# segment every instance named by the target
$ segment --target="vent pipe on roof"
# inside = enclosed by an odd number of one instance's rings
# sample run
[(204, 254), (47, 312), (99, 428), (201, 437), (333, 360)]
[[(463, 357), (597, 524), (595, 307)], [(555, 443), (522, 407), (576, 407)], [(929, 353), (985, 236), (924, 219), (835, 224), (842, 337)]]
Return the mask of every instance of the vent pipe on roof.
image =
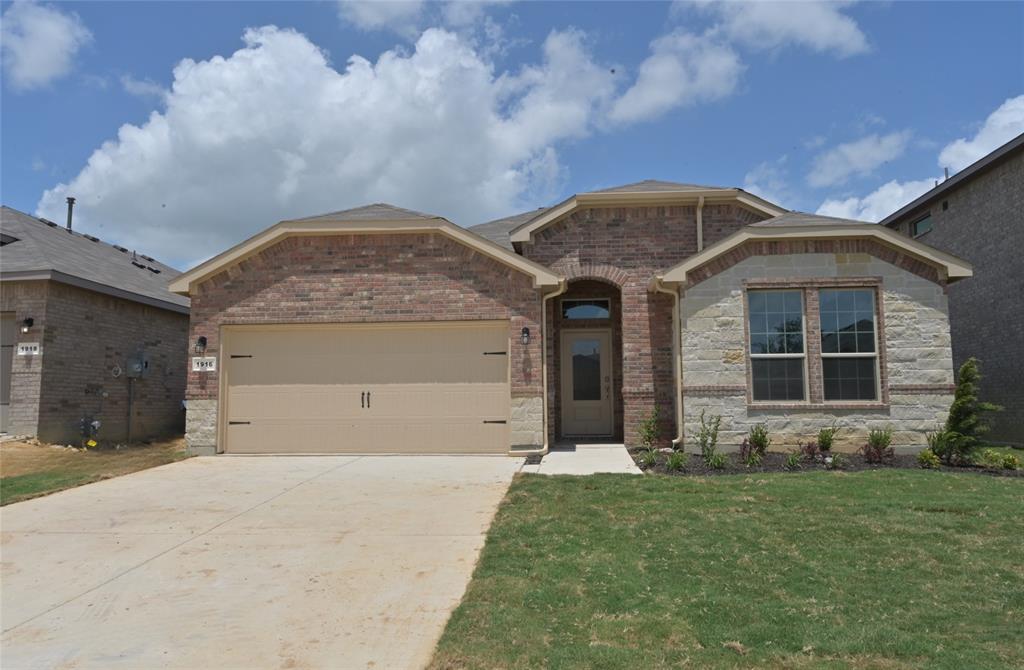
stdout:
[(72, 223), (73, 209), (75, 202), (75, 198), (70, 196), (66, 198), (67, 206), (67, 217), (66, 228), (68, 232), (72, 232)]
[(948, 167), (944, 167), (944, 180), (948, 180), (949, 178), (949, 169)]

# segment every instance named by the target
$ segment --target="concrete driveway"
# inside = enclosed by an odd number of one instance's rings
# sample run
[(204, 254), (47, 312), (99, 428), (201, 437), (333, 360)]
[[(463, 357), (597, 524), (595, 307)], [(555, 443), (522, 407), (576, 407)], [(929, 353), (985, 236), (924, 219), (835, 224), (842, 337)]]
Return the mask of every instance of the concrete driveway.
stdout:
[(0, 509), (2, 536), (2, 644), (0, 664), (4, 668), (228, 668), (411, 668), (425, 665), (451, 611), (462, 596), (498, 504), (523, 460), (504, 457), (325, 457), (233, 457), (195, 458)]

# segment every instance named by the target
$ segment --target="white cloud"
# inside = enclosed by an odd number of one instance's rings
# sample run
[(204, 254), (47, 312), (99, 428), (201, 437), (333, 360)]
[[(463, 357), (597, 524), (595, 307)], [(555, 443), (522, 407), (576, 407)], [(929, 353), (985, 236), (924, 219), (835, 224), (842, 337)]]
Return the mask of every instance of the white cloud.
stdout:
[(869, 48), (867, 39), (855, 21), (841, 11), (852, 3), (827, 0), (797, 2), (698, 0), (692, 3), (679, 3), (684, 6), (693, 5), (717, 18), (719, 22), (717, 29), (734, 41), (754, 50), (771, 50), (790, 45), (799, 45), (821, 52), (830, 51), (844, 57), (866, 52)]
[(997, 148), (1024, 132), (1024, 94), (1007, 100), (989, 116), (974, 137), (970, 139), (962, 138), (948, 144), (941, 152), (938, 161), (940, 167), (947, 167), (954, 171), (959, 171), (980, 159)]
[(674, 108), (723, 98), (734, 91), (744, 68), (737, 54), (728, 46), (706, 36), (700, 36), (676, 30), (651, 42), (651, 55), (640, 65), (636, 81), (615, 103), (609, 115), (613, 121), (634, 122), (654, 118)]
[(28, 90), (42, 87), (70, 72), (74, 63), (74, 56), (83, 46), (91, 41), (92, 36), (77, 14), (64, 12), (53, 7), (29, 2), (16, 2), (4, 12), (0, 22), (0, 55), (3, 61), (3, 69), (9, 84), (14, 90)]
[(163, 101), (169, 92), (164, 87), (148, 78), (142, 79), (138, 79), (130, 75), (122, 75), (120, 81), (123, 88), (126, 92), (137, 97), (144, 98), (156, 98)]
[(409, 37), (416, 33), (426, 5), (425, 0), (338, 0), (338, 11), (341, 19), (364, 31), (387, 29)]
[(577, 32), (553, 32), (545, 41), (539, 64), (500, 74), (461, 37), (442, 30), (427, 30), (410, 50), (386, 51), (375, 63), (354, 55), (342, 71), (333, 69), (322, 52), (302, 34), (270, 26), (246, 31), (243, 48), (231, 55), (198, 62), (187, 59), (176, 65), (163, 112), (153, 112), (143, 125), (122, 125), (116, 138), (99, 146), (76, 177), (43, 193), (36, 212), (53, 219), (63, 211), (65, 194), (78, 197), (76, 212), (82, 228), (180, 264), (212, 255), (278, 220), (382, 201), (444, 215), (459, 223), (472, 224), (535, 204), (531, 197), (551, 197), (563, 173), (556, 150), (559, 142), (587, 135), (615, 92), (606, 67), (593, 63)]
[(873, 134), (852, 142), (841, 144), (816, 156), (807, 181), (814, 187), (830, 186), (843, 183), (854, 175), (867, 175), (880, 166), (903, 155), (911, 136), (909, 130), (882, 135)]
[(828, 216), (876, 222), (882, 219), (934, 187), (934, 179), (903, 182), (892, 180), (863, 198), (851, 197), (844, 199), (826, 199), (818, 209), (816, 213)]
[(765, 161), (756, 166), (745, 175), (743, 189), (775, 204), (784, 206), (785, 202), (791, 199), (791, 193), (788, 186), (787, 171), (788, 156), (783, 156), (775, 161)]

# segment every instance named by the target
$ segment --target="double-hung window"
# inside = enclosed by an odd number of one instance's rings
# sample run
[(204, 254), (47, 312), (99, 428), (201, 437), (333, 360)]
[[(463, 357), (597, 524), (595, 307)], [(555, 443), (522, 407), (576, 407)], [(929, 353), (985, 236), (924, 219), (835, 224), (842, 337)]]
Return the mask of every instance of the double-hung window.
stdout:
[(801, 290), (751, 290), (747, 292), (748, 302), (748, 313), (749, 349), (751, 361), (752, 397), (753, 401), (802, 401), (806, 399), (803, 297)]
[(878, 352), (875, 301), (875, 291), (867, 288), (852, 289), (823, 289), (819, 290), (823, 392), (825, 401), (873, 401), (879, 399), (878, 376)]

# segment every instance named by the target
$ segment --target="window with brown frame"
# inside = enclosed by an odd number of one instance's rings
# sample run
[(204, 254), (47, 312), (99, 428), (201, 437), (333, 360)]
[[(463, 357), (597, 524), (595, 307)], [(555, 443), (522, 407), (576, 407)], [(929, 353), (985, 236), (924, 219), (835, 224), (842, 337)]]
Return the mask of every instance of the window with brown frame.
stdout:
[(878, 353), (875, 308), (875, 291), (869, 288), (841, 289), (823, 289), (819, 289), (819, 316), (820, 320), (823, 392), (825, 401), (873, 401), (879, 399), (878, 376)]
[(752, 398), (756, 401), (802, 401), (806, 399), (803, 299), (802, 290), (757, 290), (748, 292), (748, 311), (749, 353), (751, 360)]

